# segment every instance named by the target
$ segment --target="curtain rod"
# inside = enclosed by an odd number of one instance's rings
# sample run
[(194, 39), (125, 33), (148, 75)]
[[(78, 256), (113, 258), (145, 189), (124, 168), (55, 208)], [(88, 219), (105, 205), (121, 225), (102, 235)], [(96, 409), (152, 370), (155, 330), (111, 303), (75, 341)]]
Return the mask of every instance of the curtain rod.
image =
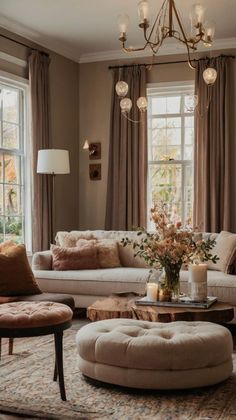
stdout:
[(0, 34), (0, 36), (6, 39), (23, 46), (34, 51), (39, 51), (41, 53), (47, 55), (45, 56), (49, 56), (49, 54), (39, 49), (34, 47), (30, 47), (30, 46), (22, 42), (16, 40), (6, 35)]
[[(167, 64), (167, 65), (171, 64), (188, 63), (188, 60), (178, 60), (180, 61), (162, 62), (158, 62), (147, 64), (148, 63), (132, 64), (127, 64), (121, 65), (109, 66), (108, 69), (124, 68), (135, 67), (142, 67), (140, 66), (150, 67), (158, 65), (163, 65)], [(196, 62), (207, 59), (207, 58), (211, 59), (208, 57), (204, 57), (206, 58), (194, 59), (191, 61)], [(235, 56), (231, 55), (225, 55), (223, 54), (217, 57), (224, 57), (235, 58)], [(211, 58), (216, 58), (214, 57), (213, 57)]]

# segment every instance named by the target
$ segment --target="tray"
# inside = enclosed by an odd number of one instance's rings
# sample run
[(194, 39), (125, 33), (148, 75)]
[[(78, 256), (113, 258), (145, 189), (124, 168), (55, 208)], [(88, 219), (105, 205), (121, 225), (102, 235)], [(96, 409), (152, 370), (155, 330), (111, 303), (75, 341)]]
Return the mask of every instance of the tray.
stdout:
[(144, 297), (136, 300), (135, 303), (137, 305), (155, 306), (162, 307), (178, 307), (207, 309), (211, 307), (216, 301), (217, 303), (217, 298), (215, 297), (207, 297), (207, 301), (201, 302), (196, 302), (192, 301), (189, 297), (185, 296), (186, 297), (180, 297), (179, 301), (173, 302), (152, 301), (148, 301), (146, 296)]

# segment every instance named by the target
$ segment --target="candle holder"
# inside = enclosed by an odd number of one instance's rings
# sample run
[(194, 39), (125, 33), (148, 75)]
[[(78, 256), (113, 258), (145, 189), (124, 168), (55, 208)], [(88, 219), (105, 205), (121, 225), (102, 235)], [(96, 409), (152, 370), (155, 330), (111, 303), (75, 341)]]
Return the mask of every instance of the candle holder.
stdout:
[(189, 283), (188, 287), (189, 291), (189, 297), (190, 297), (192, 301), (199, 302), (203, 302), (207, 301), (207, 264), (193, 264), (189, 266)]

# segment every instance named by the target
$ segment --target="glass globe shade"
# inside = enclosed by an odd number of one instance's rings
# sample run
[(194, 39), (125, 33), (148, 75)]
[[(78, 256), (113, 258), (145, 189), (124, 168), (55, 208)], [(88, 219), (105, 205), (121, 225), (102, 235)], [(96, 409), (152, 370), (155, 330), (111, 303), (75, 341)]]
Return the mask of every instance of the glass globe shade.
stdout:
[(194, 112), (195, 109), (198, 104), (198, 96), (196, 95), (192, 95), (190, 94), (185, 96), (185, 108), (186, 112)]
[(193, 26), (198, 27), (198, 25), (203, 23), (204, 18), (205, 8), (202, 4), (194, 4), (191, 9), (190, 16), (191, 21)]
[(121, 33), (126, 33), (127, 31), (127, 30), (129, 23), (129, 16), (126, 14), (122, 15), (119, 15), (117, 19), (117, 22), (120, 34)]
[(142, 23), (149, 20), (149, 5), (147, 0), (141, 0), (138, 4), (138, 11), (139, 19), (140, 23)]
[(217, 76), (217, 72), (214, 68), (208, 67), (208, 68), (204, 70), (203, 74), (203, 78), (206, 84), (209, 85), (213, 85), (215, 83)]
[(128, 92), (129, 87), (127, 83), (123, 81), (118, 81), (116, 84), (115, 88), (116, 92), (119, 97), (125, 97)]
[(139, 97), (137, 101), (137, 105), (140, 111), (141, 112), (145, 112), (147, 109), (147, 105), (148, 105), (146, 97)]
[(204, 25), (204, 45), (207, 46), (211, 46), (212, 42), (214, 38), (215, 32), (215, 26), (214, 22), (209, 22), (207, 21)]
[(132, 103), (131, 99), (127, 98), (123, 98), (120, 102), (120, 106), (122, 114), (123, 113), (129, 113), (132, 107)]

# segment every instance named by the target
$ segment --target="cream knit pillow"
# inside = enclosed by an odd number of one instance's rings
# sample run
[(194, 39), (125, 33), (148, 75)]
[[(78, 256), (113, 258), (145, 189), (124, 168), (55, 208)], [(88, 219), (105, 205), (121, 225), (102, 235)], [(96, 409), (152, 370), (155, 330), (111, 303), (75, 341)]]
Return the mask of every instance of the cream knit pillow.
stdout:
[(212, 255), (217, 255), (220, 259), (215, 264), (210, 261), (207, 262), (208, 269), (213, 270), (221, 271), (225, 273), (231, 273), (231, 267), (235, 259), (236, 255), (236, 235), (225, 231), (221, 231), (219, 235), (217, 236), (216, 240), (216, 244), (211, 251)]

